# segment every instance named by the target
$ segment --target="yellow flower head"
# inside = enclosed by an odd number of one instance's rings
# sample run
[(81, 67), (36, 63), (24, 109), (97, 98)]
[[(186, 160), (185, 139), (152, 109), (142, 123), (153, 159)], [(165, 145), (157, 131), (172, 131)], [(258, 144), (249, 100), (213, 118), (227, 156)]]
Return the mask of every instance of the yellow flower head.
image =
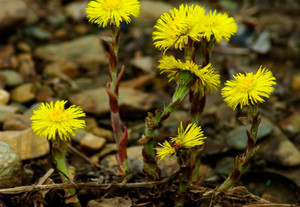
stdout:
[(58, 138), (62, 140), (66, 140), (70, 139), (70, 135), (75, 136), (74, 130), (76, 129), (85, 128), (86, 125), (84, 120), (77, 119), (81, 117), (85, 117), (85, 113), (83, 111), (81, 107), (73, 105), (66, 110), (64, 107), (67, 101), (56, 101), (55, 104), (53, 102), (47, 103), (41, 103), (41, 106), (37, 109), (33, 111), (33, 114), (30, 119), (32, 120), (32, 128), (34, 132), (39, 136), (44, 136), (49, 139), (53, 139), (54, 140)]
[(154, 46), (161, 50), (165, 51), (173, 45), (176, 49), (181, 49), (187, 44), (189, 39), (191, 39), (194, 41), (199, 41), (201, 34), (203, 25), (202, 22), (204, 18), (205, 14), (205, 9), (197, 5), (196, 6), (192, 5), (190, 6), (181, 4), (179, 9), (175, 8), (170, 10), (170, 14), (166, 13), (162, 14), (154, 27), (155, 31), (153, 33)]
[(204, 88), (208, 90), (208, 91), (212, 91), (213, 89), (217, 89), (220, 84), (220, 76), (219, 74), (215, 72), (214, 68), (209, 63), (206, 67), (202, 68), (201, 67), (201, 66), (196, 64), (193, 62), (188, 60), (184, 63), (179, 60), (176, 60), (174, 56), (163, 56), (163, 58), (158, 62), (160, 63), (158, 67), (161, 71), (161, 73), (168, 73), (169, 81), (173, 80), (174, 79), (178, 80), (178, 76), (181, 70), (182, 71), (187, 71), (195, 75), (195, 79), (191, 85), (191, 90), (194, 92), (198, 92)]
[(227, 41), (229, 41), (230, 37), (236, 33), (238, 29), (238, 27), (234, 19), (235, 18), (229, 17), (225, 12), (224, 14), (220, 13), (216, 14), (216, 9), (213, 13), (211, 10), (209, 14), (205, 16), (204, 32), (203, 37), (205, 37), (209, 42), (211, 38), (211, 36), (214, 36), (217, 42), (220, 42), (223, 38)]
[(273, 85), (276, 85), (275, 78), (272, 74), (268, 69), (260, 67), (256, 74), (253, 74), (252, 72), (244, 74), (238, 73), (237, 75), (233, 76), (235, 80), (230, 80), (226, 81), (225, 86), (222, 90), (222, 95), (224, 98), (225, 102), (227, 102), (228, 106), (234, 109), (234, 111), (239, 104), (241, 109), (245, 105), (255, 104), (259, 102), (264, 102), (263, 97), (269, 98), (270, 93), (274, 91)]
[(178, 129), (178, 134), (177, 136), (172, 138), (170, 142), (166, 141), (162, 144), (164, 145), (160, 144), (161, 148), (157, 148), (157, 156), (161, 159), (169, 155), (174, 155), (179, 150), (180, 150), (184, 148), (191, 148), (193, 147), (202, 145), (204, 143), (203, 139), (206, 139), (200, 126), (198, 126), (194, 123), (190, 123), (184, 130), (182, 123), (181, 121), (180, 126)]
[(131, 21), (130, 15), (131, 16), (137, 17), (139, 15), (140, 11), (140, 4), (138, 0), (93, 0), (91, 1), (90, 1), (86, 9), (87, 18), (88, 18), (90, 22), (95, 23), (101, 26), (101, 27), (105, 27), (109, 24), (113, 24), (119, 27), (121, 22), (125, 21), (126, 23), (130, 23)]

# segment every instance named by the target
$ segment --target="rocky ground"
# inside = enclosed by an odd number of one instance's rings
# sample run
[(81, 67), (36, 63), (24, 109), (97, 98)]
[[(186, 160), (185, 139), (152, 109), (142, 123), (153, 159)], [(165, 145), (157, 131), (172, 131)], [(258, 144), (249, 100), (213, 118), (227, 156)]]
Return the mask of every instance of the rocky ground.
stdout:
[[(108, 80), (105, 40), (110, 40), (110, 31), (88, 23), (85, 17), (85, 8), (88, 1), (56, 0), (49, 1), (27, 0), (0, 0), (0, 158), (0, 188), (37, 184), (49, 169), (53, 168), (48, 141), (33, 134), (29, 118), (41, 102), (62, 99), (69, 100), (69, 104), (81, 105), (87, 114), (87, 128), (78, 132), (70, 145), (68, 160), (77, 170), (76, 182), (96, 180), (100, 183), (120, 182), (120, 178), (110, 171), (117, 171), (115, 157), (116, 148), (113, 138), (110, 125), (108, 100), (104, 86)], [(237, 20), (240, 29), (230, 43), (223, 42), (214, 48), (213, 64), (222, 76), (222, 83), (237, 72), (254, 71), (262, 64), (272, 71), (277, 80), (276, 88), (271, 98), (261, 105), (263, 119), (259, 132), (259, 151), (250, 168), (239, 184), (255, 195), (275, 203), (295, 204), (300, 202), (300, 34), (300, 3), (296, 0), (270, 1), (245, 1), (216, 0), (212, 1), (187, 1), (185, 2), (199, 4), (209, 9), (216, 9), (227, 12)], [(128, 178), (128, 182), (146, 181), (142, 171), (141, 147), (137, 142), (143, 132), (144, 120), (148, 111), (153, 111), (170, 100), (175, 84), (169, 83), (164, 75), (160, 75), (156, 67), (157, 61), (161, 54), (154, 48), (151, 36), (155, 22), (163, 12), (166, 12), (183, 1), (159, 1), (141, 0), (141, 14), (129, 25), (122, 25), (122, 32), (120, 48), (120, 63), (127, 67), (121, 83), (120, 96), (121, 115), (129, 130), (129, 142), (128, 151), (132, 176)], [(233, 158), (246, 147), (245, 127), (236, 118), (245, 111), (231, 111), (223, 101), (219, 91), (208, 96), (202, 124), (205, 134), (208, 137), (200, 171), (202, 178), (202, 185), (213, 189), (233, 170)], [(149, 189), (121, 189), (106, 190), (82, 189), (78, 193), (85, 206), (172, 206), (172, 193), (149, 193)], [(61, 190), (51, 190), (38, 193), (0, 194), (0, 206), (64, 206)], [(187, 100), (163, 125), (160, 131), (160, 139), (176, 134), (178, 120), (187, 120), (189, 104)], [(175, 159), (166, 159), (160, 163), (163, 176), (168, 177), (178, 168)], [(225, 205), (247, 206), (247, 202), (229, 199)], [(193, 206), (201, 206), (195, 190), (191, 194)], [(60, 183), (58, 172), (53, 172), (49, 177), (52, 183)]]

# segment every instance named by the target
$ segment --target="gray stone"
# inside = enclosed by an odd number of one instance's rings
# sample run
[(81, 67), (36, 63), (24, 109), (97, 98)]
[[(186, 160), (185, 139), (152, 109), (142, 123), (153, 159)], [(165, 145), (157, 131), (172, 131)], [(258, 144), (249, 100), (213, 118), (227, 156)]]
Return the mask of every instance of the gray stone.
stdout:
[(52, 34), (46, 30), (42, 28), (34, 26), (28, 26), (24, 28), (24, 34), (28, 36), (32, 37), (39, 40), (47, 40), (51, 38), (52, 36)]
[(13, 151), (12, 150), (7, 143), (0, 141), (0, 188), (4, 188), (13, 187), (20, 185), (22, 182), (20, 175), (22, 172), (22, 166), (20, 157)]
[(267, 31), (263, 31), (265, 32), (260, 33), (258, 37), (254, 42), (251, 47), (254, 51), (259, 53), (261, 54), (265, 54), (270, 51), (271, 47), (271, 42), (270, 33)]
[[(240, 126), (229, 132), (226, 137), (226, 141), (227, 145), (235, 149), (240, 150), (244, 150), (247, 145), (247, 141), (248, 139), (246, 134), (246, 130), (250, 130), (251, 126), (249, 125), (243, 125), (245, 126)], [(258, 140), (267, 136), (270, 135), (273, 129), (273, 125), (269, 122), (270, 123), (264, 123), (262, 122), (259, 126), (257, 137)]]
[(156, 73), (156, 70), (154, 70), (153, 65), (153, 58), (148, 56), (146, 57), (140, 57), (134, 58), (131, 62), (132, 65), (142, 70), (147, 73)]
[(86, 10), (87, 4), (89, 2), (83, 1), (79, 1), (77, 2), (73, 2), (67, 5), (65, 9), (66, 13), (68, 17), (75, 21), (83, 21), (86, 17), (86, 13), (85, 8)]
[(51, 76), (58, 77), (66, 75), (67, 76), (71, 78), (78, 76), (79, 72), (78, 73), (78, 69), (76, 65), (70, 62), (68, 62), (64, 60), (59, 60), (55, 62), (48, 65), (44, 68), (44, 73), (49, 75)]
[(29, 128), (31, 125), (30, 116), (25, 115), (21, 114), (13, 114), (9, 116), (8, 116), (5, 121), (3, 125), (3, 131), (12, 130), (23, 130)]
[(0, 75), (4, 77), (5, 79), (5, 84), (10, 87), (13, 87), (19, 85), (23, 83), (23, 79), (21, 75), (15, 71), (13, 70), (1, 70), (0, 73)]
[(0, 105), (0, 123), (3, 123), (6, 119), (9, 116), (15, 113), (19, 110), (18, 107), (12, 106)]
[(31, 101), (35, 98), (35, 87), (33, 83), (26, 83), (17, 87), (11, 91), (11, 97), (12, 101), (14, 101), (18, 103), (25, 103)]
[(294, 144), (290, 141), (286, 135), (282, 133), (280, 129), (278, 127), (274, 127), (274, 130), (271, 136), (258, 145), (260, 146), (258, 153), (259, 152), (258, 156), (261, 157), (267, 161), (272, 162), (278, 164), (282, 166), (290, 167), (299, 166), (300, 164), (300, 152)]
[(88, 36), (82, 37), (74, 40), (58, 44), (52, 44), (44, 46), (38, 47), (34, 52), (36, 56), (40, 58), (45, 60), (52, 61), (64, 60), (75, 64), (80, 67), (87, 69), (92, 69), (96, 68), (101, 64), (106, 64), (107, 62), (104, 49), (100, 41), (100, 38), (96, 35), (90, 35)]
[(26, 3), (22, 0), (1, 0), (0, 3), (0, 29), (3, 29), (12, 27), (21, 22), (25, 20), (26, 16), (27, 8)]
[[(96, 114), (101, 114), (109, 112), (110, 108), (109, 107), (109, 99), (105, 87), (101, 87), (99, 88), (84, 91), (70, 96), (69, 98), (72, 104), (78, 105), (82, 107), (85, 112)], [(119, 91), (119, 106), (128, 107), (126, 108), (128, 111), (133, 110), (142, 110), (146, 111), (152, 108), (155, 97), (152, 95), (130, 88), (121, 87)]]

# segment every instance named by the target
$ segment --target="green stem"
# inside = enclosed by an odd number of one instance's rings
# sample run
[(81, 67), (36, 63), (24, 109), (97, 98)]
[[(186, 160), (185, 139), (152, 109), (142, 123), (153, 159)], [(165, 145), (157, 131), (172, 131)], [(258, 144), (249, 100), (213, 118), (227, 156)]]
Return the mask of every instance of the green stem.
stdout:
[(259, 116), (259, 112), (257, 110), (257, 106), (255, 105), (251, 105), (250, 108), (250, 113), (252, 121), (250, 132), (248, 131), (247, 130), (248, 139), (248, 143), (242, 155), (235, 158), (235, 168), (223, 183), (218, 187), (216, 191), (217, 193), (229, 189), (239, 181), (242, 175), (247, 169), (253, 156), (254, 156), (257, 150), (256, 146), (255, 145), (257, 138), (257, 133), (259, 126), (261, 120)]
[[(60, 176), (63, 183), (68, 183), (73, 181), (73, 179), (71, 179), (75, 176), (70, 174), (70, 168), (68, 168), (66, 161), (65, 156), (67, 149), (67, 142), (59, 139), (58, 137), (57, 139), (53, 141), (52, 150), (52, 154), (53, 158), (55, 161), (56, 167), (59, 171)], [(81, 205), (78, 198), (76, 194), (76, 190), (73, 188), (69, 188), (71, 189), (65, 189), (65, 200), (66, 204), (72, 203), (70, 204), (75, 207), (81, 207)]]
[(144, 172), (150, 177), (155, 180), (158, 180), (160, 177), (160, 170), (157, 165), (156, 160), (156, 155), (154, 139), (155, 134), (154, 132), (161, 124), (163, 120), (167, 119), (170, 115), (181, 103), (187, 95), (189, 90), (189, 84), (192, 79), (192, 75), (188, 72), (181, 72), (178, 79), (177, 83), (178, 83), (175, 91), (173, 95), (171, 103), (167, 107), (162, 109), (162, 111), (157, 111), (154, 116), (150, 113), (146, 119), (145, 126), (145, 131), (141, 143), (145, 144), (143, 150), (144, 164), (145, 162), (144, 168)]

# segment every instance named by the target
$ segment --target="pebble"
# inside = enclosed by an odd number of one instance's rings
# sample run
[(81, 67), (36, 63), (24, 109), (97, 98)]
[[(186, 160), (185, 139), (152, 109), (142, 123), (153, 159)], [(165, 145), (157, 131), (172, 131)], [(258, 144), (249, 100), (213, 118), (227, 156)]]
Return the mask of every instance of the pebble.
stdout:
[(149, 56), (145, 56), (147, 57), (138, 57), (134, 58), (131, 62), (132, 65), (142, 70), (146, 73), (156, 73), (156, 70), (154, 70), (153, 58)]
[(258, 152), (258, 156), (270, 162), (275, 163), (282, 166), (289, 167), (299, 166), (300, 164), (300, 152), (294, 144), (290, 141), (286, 135), (282, 133), (280, 129), (278, 127), (274, 127), (274, 129), (272, 135), (267, 139), (263, 141), (259, 144), (260, 147)]
[(86, 10), (87, 4), (89, 2), (83, 1), (79, 1), (77, 2), (73, 2), (67, 5), (66, 4), (65, 11), (67, 16), (73, 20), (78, 22), (86, 19), (86, 13), (85, 8)]
[(280, 123), (279, 124), (282, 129), (289, 134), (294, 135), (298, 134), (300, 131), (300, 113), (298, 112), (294, 112), (293, 114)]
[(292, 78), (292, 89), (296, 92), (300, 93), (300, 73), (296, 74), (294, 74)]
[(20, 185), (21, 185), (22, 181), (20, 175), (22, 172), (22, 165), (20, 157), (13, 151), (7, 143), (0, 141), (0, 188), (4, 188), (13, 187)]
[(4, 47), (1, 47), (0, 50), (0, 68), (6, 69), (9, 68), (17, 68), (18, 64), (17, 58), (14, 55), (14, 47), (12, 45), (8, 45)]
[(73, 78), (79, 75), (78, 69), (76, 65), (71, 62), (69, 62), (65, 60), (59, 60), (47, 65), (44, 69), (44, 73), (51, 76), (56, 77), (60, 75), (61, 74), (65, 75), (71, 78)]
[(87, 203), (87, 207), (131, 207), (132, 205), (132, 201), (125, 199), (127, 198), (119, 197), (116, 197), (112, 198), (106, 198), (99, 200), (101, 201), (91, 200)]
[(49, 144), (46, 138), (42, 137), (38, 137), (38, 136), (34, 134), (31, 128), (30, 128), (20, 131), (0, 131), (0, 141), (6, 142), (11, 147), (13, 151), (17, 153), (22, 160), (34, 159), (35, 158), (45, 155), (49, 153)]
[(35, 99), (35, 87), (33, 83), (26, 83), (17, 87), (11, 91), (11, 97), (12, 101), (14, 101), (18, 103), (25, 103), (31, 101)]
[(22, 0), (1, 0), (0, 3), (0, 29), (4, 29), (11, 28), (16, 25), (20, 23), (25, 20), (26, 16), (27, 8), (27, 4)]
[(29, 82), (34, 82), (36, 79), (35, 63), (33, 60), (32, 55), (27, 53), (23, 53), (23, 54), (18, 55), (19, 67), (18, 69), (24, 80), (24, 81)]
[(8, 116), (4, 122), (3, 125), (3, 131), (14, 130), (23, 130), (29, 128), (31, 125), (30, 116), (19, 114), (11, 114), (13, 115)]
[(1, 70), (0, 73), (0, 75), (4, 77), (5, 81), (5, 85), (9, 86), (10, 87), (14, 87), (19, 85), (23, 83), (23, 77), (17, 72), (13, 70)]
[(80, 141), (80, 145), (85, 148), (91, 150), (95, 151), (99, 150), (103, 147), (106, 142), (106, 139), (101, 137), (99, 137), (91, 133), (86, 133)]
[(0, 105), (0, 123), (3, 123), (6, 119), (9, 116), (17, 112), (19, 109), (18, 107), (7, 105)]
[(272, 46), (271, 43), (270, 33), (267, 31), (263, 31), (263, 32), (259, 34), (258, 38), (255, 40), (251, 46), (251, 50), (252, 49), (256, 52), (260, 53), (261, 54), (265, 54), (270, 51)]
[[(106, 113), (110, 111), (108, 96), (105, 88), (103, 87), (87, 90), (76, 94), (71, 95), (69, 98), (72, 104), (78, 105), (82, 107), (86, 113), (101, 114)], [(148, 111), (153, 107), (153, 103), (156, 98), (154, 95), (146, 93), (127, 87), (121, 87), (119, 91), (119, 107), (126, 106), (131, 106), (125, 109), (129, 111), (136, 110)]]
[(89, 35), (77, 39), (65, 42), (58, 44), (52, 44), (38, 47), (34, 52), (35, 56), (44, 60), (51, 61), (65, 60), (65, 61), (73, 63), (82, 68), (87, 69), (93, 69), (98, 68), (99, 65), (103, 64), (107, 64), (107, 59), (105, 55), (105, 52), (98, 35)]
[(9, 92), (5, 91), (7, 90), (0, 89), (0, 105), (6, 105), (8, 102), (10, 98), (10, 96)]

